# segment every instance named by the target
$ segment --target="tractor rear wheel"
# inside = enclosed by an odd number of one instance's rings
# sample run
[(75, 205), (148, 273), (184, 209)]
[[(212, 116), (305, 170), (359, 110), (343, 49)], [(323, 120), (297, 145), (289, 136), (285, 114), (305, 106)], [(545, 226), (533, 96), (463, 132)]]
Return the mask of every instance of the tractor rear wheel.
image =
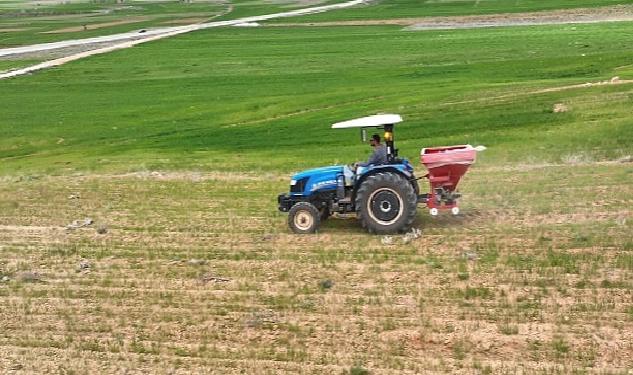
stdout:
[(407, 231), (411, 226), (416, 216), (417, 204), (417, 197), (413, 187), (407, 179), (397, 173), (385, 172), (369, 176), (361, 185), (357, 192), (355, 203), (357, 216), (361, 223), (370, 233), (387, 234)]
[(315, 206), (308, 202), (298, 202), (289, 210), (288, 223), (289, 226), (292, 231), (297, 234), (309, 234), (314, 233), (319, 229), (321, 214)]

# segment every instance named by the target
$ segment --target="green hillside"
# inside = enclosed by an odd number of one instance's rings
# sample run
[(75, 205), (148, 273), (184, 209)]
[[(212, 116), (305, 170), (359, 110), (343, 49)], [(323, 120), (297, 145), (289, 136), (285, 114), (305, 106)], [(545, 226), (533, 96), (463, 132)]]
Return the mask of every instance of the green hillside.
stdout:
[[(610, 160), (632, 152), (633, 134), (629, 127), (631, 85), (609, 85), (540, 93), (544, 89), (588, 82), (631, 78), (631, 23), (603, 24), (421, 32), (405, 31), (398, 26), (365, 27), (218, 29), (194, 33), (80, 61), (34, 75), (4, 81), (0, 86), (2, 105), (0, 152), (3, 173), (63, 173), (75, 170), (127, 171), (145, 168), (270, 171), (288, 171), (307, 166), (352, 161), (365, 156), (366, 147), (358, 142), (357, 132), (329, 130), (329, 123), (379, 112), (401, 112), (407, 121), (396, 130), (402, 155), (414, 159), (422, 146), (456, 143), (484, 144), (490, 148), (485, 157), (496, 163), (555, 162), (571, 154), (583, 153), (596, 160)], [(555, 103), (564, 103), (570, 110), (564, 113), (553, 113)]]

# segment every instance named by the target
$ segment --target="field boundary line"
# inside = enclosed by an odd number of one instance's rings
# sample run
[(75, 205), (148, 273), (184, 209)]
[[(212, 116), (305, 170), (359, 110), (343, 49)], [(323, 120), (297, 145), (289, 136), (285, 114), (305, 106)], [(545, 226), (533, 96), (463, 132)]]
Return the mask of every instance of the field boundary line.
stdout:
[[(247, 182), (278, 181), (282, 182), (287, 180), (287, 174), (264, 172), (257, 173), (253, 172), (239, 172), (205, 171), (204, 172), (192, 171), (180, 171), (157, 170), (153, 171), (148, 171), (113, 173), (92, 173), (69, 175), (60, 175), (56, 176), (48, 175), (44, 176), (36, 180), (54, 180), (58, 179), (69, 180), (114, 179), (135, 179), (148, 180), (171, 181), (188, 181), (195, 182), (210, 181), (233, 182)], [(5, 175), (0, 177), (0, 183), (20, 180), (21, 176), (18, 175)]]
[(450, 15), (446, 16), (436, 15), (392, 18), (385, 18), (330, 21), (269, 23), (265, 26), (280, 27), (305, 27), (358, 26), (373, 26), (392, 25), (405, 26), (405, 30), (414, 31), (448, 30), (493, 27), (510, 27), (533, 26), (591, 24), (609, 22), (622, 22), (633, 21), (633, 7), (629, 5), (617, 5), (600, 7), (545, 10), (539, 11), (512, 13), (499, 13), (464, 15)]
[[(603, 81), (593, 82), (552, 87), (523, 92), (515, 92), (494, 96), (482, 97), (473, 99), (449, 102), (438, 103), (439, 106), (448, 106), (466, 104), (475, 103), (498, 100), (509, 99), (525, 96), (534, 95), (557, 92), (576, 89), (608, 86), (633, 84), (633, 79), (622, 80), (617, 77), (613, 77), (612, 79)], [(417, 107), (415, 104), (413, 107)]]

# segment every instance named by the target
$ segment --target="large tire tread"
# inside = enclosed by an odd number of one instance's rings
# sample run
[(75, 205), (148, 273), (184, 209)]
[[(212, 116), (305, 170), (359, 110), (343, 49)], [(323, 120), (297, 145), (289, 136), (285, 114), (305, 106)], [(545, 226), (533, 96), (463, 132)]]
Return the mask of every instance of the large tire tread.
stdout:
[[(400, 232), (405, 232), (410, 229), (415, 219), (417, 212), (417, 196), (411, 183), (405, 177), (393, 172), (382, 172), (370, 176), (363, 182), (357, 192), (355, 202), (357, 216), (363, 228), (367, 229), (370, 233), (383, 234), (388, 234)], [(381, 188), (388, 188), (392, 189), (398, 193), (402, 199), (404, 206), (404, 214), (394, 223), (387, 226), (381, 224), (372, 219), (367, 211), (367, 200), (372, 192)]]

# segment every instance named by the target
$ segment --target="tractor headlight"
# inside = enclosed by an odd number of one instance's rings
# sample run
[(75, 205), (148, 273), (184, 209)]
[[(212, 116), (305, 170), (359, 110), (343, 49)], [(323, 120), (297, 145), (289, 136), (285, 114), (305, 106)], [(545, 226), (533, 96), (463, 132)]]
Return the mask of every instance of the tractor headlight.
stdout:
[(295, 178), (291, 179), (290, 186), (290, 193), (303, 193), (307, 183), (309, 179), (309, 175), (305, 177), (299, 178), (295, 179)]

